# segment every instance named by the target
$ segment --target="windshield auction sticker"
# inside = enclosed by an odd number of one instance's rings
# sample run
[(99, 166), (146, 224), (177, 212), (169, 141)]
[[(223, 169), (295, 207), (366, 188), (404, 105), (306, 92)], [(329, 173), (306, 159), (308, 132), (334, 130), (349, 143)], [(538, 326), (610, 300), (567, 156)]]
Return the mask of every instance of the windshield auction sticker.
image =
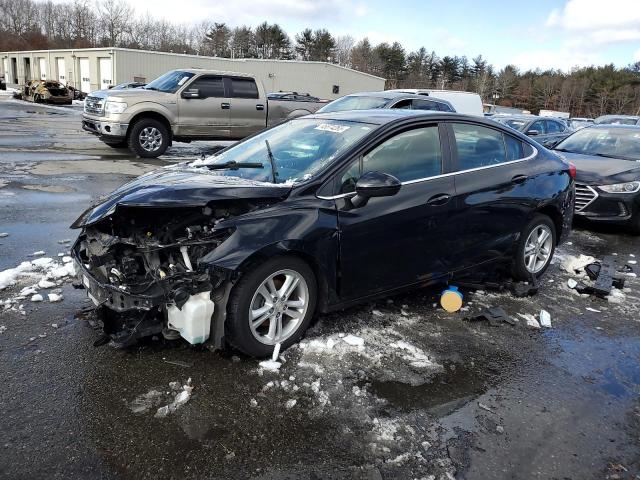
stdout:
[(351, 127), (349, 126), (340, 125), (326, 124), (320, 124), (314, 128), (316, 130), (326, 131), (330, 132), (337, 133), (342, 133), (349, 129)]

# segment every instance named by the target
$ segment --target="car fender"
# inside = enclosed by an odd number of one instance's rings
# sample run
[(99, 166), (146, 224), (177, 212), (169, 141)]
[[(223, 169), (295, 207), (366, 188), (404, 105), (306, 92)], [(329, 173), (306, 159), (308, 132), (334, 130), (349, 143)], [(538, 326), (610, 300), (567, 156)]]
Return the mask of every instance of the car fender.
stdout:
[(123, 123), (130, 122), (135, 117), (141, 114), (150, 113), (158, 114), (164, 117), (172, 127), (175, 123), (177, 110), (177, 106), (173, 105), (174, 108), (172, 109), (165, 105), (159, 103), (148, 101), (141, 102), (132, 105), (125, 111), (129, 119)]
[(200, 259), (199, 263), (210, 267), (232, 271), (237, 277), (263, 261), (276, 255), (287, 254), (296, 254), (308, 261), (318, 274), (320, 283), (325, 282), (330, 296), (337, 291), (336, 286), (339, 252), (339, 243), (336, 210), (318, 208), (309, 206), (308, 208), (278, 208), (263, 212), (254, 212), (219, 223), (216, 227), (221, 229), (230, 228), (234, 231), (224, 242)]

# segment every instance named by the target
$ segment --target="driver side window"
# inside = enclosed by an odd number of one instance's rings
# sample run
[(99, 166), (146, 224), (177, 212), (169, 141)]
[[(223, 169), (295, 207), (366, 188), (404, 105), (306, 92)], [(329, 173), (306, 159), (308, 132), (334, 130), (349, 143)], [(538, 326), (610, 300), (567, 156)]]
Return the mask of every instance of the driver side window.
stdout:
[(383, 172), (394, 176), (403, 182), (431, 177), (442, 173), (442, 155), (438, 127), (434, 125), (402, 132), (388, 139), (352, 163), (348, 169), (339, 177), (340, 187), (338, 193), (347, 193), (355, 191), (355, 184), (362, 174), (372, 171)]

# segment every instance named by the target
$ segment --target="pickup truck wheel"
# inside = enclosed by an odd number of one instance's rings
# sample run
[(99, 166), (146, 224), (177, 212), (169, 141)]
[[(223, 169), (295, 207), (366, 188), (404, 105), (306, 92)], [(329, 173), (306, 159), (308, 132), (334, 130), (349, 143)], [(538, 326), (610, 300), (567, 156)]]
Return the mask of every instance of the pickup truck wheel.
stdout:
[(534, 275), (538, 279), (546, 270), (550, 264), (555, 250), (556, 240), (556, 230), (553, 222), (547, 215), (537, 214), (525, 227), (522, 232), (519, 239), (515, 256), (513, 268), (514, 277), (519, 280), (526, 281), (531, 280)]
[(248, 355), (255, 357), (267, 357), (271, 355), (276, 344), (280, 343), (283, 349), (289, 347), (300, 339), (311, 321), (315, 310), (317, 295), (317, 281), (311, 268), (301, 259), (289, 256), (282, 256), (269, 260), (243, 275), (232, 291), (227, 308), (227, 338), (232, 345)]
[(164, 124), (157, 120), (149, 118), (143, 118), (135, 123), (129, 135), (128, 142), (129, 148), (135, 152), (139, 156), (145, 158), (154, 158), (163, 154), (169, 146), (169, 133)]

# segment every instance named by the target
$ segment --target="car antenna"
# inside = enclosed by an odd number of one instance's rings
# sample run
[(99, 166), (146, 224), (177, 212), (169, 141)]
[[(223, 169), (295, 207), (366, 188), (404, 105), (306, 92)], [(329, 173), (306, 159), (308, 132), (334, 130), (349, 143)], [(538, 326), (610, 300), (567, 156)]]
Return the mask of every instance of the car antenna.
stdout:
[(272, 171), (273, 183), (277, 185), (277, 178), (278, 174), (277, 169), (272, 151), (268, 140), (266, 138), (265, 140), (265, 144), (267, 149), (268, 155), (270, 162)]

